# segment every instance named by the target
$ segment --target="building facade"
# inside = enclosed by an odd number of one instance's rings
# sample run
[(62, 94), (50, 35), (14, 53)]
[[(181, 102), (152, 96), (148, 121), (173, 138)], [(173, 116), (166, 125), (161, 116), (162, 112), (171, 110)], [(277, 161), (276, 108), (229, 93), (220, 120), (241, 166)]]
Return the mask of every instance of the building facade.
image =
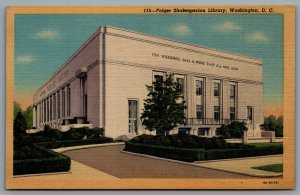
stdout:
[(203, 136), (213, 136), (218, 135), (218, 129), (223, 124), (228, 124), (232, 121), (243, 121), (247, 123), (249, 136), (259, 136), (259, 125), (263, 123), (263, 95), (262, 64), (261, 60), (235, 54), (169, 40), (111, 27), (99, 27), (55, 73), (52, 77), (41, 86), (34, 94), (34, 108), (33, 121), (36, 128), (42, 130), (46, 124), (54, 128), (65, 131), (73, 127), (87, 126), (104, 128), (106, 136), (115, 137), (126, 134), (141, 134), (146, 133), (146, 129), (142, 126), (140, 118), (144, 101), (147, 97), (146, 85), (150, 85), (154, 80), (163, 78), (167, 73), (174, 73), (176, 81), (181, 85), (180, 89), (186, 102), (186, 125), (174, 130), (173, 133), (179, 130), (187, 130), (192, 134)]

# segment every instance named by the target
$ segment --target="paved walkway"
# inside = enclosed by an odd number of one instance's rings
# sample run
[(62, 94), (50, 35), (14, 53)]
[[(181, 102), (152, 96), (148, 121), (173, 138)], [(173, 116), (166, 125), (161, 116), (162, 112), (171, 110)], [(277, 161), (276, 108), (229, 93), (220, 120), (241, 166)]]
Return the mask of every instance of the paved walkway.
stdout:
[(280, 164), (284, 161), (282, 155), (271, 155), (273, 156), (253, 157), (249, 158), (224, 160), (212, 161), (195, 162), (194, 164), (195, 164), (201, 167), (212, 168), (218, 170), (222, 170), (229, 171), (235, 173), (240, 173), (248, 175), (251, 175), (259, 177), (269, 177), (282, 176), (282, 173), (276, 173), (267, 171), (259, 170), (251, 168), (252, 167), (268, 165), (275, 164)]
[(118, 145), (114, 146), (110, 146), (91, 148), (62, 152), (73, 160), (77, 161), (88, 166), (119, 178), (252, 178), (249, 176), (243, 175), (210, 169), (196, 166), (192, 165), (183, 164), (145, 157), (138, 156), (122, 153), (121, 154), (121, 149), (123, 149), (124, 145)]

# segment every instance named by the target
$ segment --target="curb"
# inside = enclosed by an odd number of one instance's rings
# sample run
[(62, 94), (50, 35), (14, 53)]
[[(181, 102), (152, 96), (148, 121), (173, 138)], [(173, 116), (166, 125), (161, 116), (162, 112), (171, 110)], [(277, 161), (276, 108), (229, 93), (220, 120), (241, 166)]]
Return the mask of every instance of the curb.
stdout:
[(236, 171), (224, 169), (218, 168), (207, 167), (200, 164), (199, 165), (191, 163), (181, 161), (170, 159), (153, 156), (145, 154), (136, 153), (130, 152), (123, 150), (120, 151), (123, 153), (138, 156), (155, 159), (160, 160), (162, 160), (177, 163), (192, 166), (204, 168), (221, 171), (232, 173), (249, 176), (255, 177), (266, 178), (275, 177), (279, 177), (283, 175), (282, 173), (277, 173), (270, 175), (258, 174), (244, 173)]
[(73, 173), (70, 171), (66, 171), (68, 172), (58, 172), (44, 173), (30, 174), (18, 175), (14, 175), (13, 178), (17, 178), (28, 177), (37, 176), (41, 176), (56, 175), (65, 174), (69, 174)]
[(99, 144), (83, 145), (79, 146), (75, 146), (62, 148), (52, 149), (54, 151), (59, 153), (63, 153), (68, 151), (77, 150), (90, 148), (101, 147), (111, 146), (118, 145), (123, 145), (126, 143), (122, 142), (118, 142), (120, 143), (113, 143)]
[(273, 155), (269, 155), (261, 156), (256, 156), (241, 158), (237, 158), (225, 159), (209, 160), (198, 161), (194, 161), (194, 163), (202, 163), (217, 162), (225, 161), (236, 160), (244, 160), (258, 158), (262, 158), (275, 157), (280, 155), (284, 155), (282, 154), (277, 154)]

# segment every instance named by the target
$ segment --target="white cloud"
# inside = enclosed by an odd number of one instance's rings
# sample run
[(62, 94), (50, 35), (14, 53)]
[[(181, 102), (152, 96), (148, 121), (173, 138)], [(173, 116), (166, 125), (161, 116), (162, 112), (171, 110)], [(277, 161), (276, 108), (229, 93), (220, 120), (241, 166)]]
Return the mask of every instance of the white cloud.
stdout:
[(33, 61), (33, 60), (32, 56), (26, 56), (28, 55), (24, 56), (19, 56), (16, 58), (16, 62), (21, 63), (25, 64), (23, 63), (29, 63)]
[(191, 30), (190, 27), (185, 24), (175, 24), (175, 25), (171, 27), (171, 31), (175, 34), (180, 35), (187, 35), (191, 34)]
[(213, 27), (214, 30), (225, 32), (228, 31), (237, 31), (242, 30), (242, 27), (238, 25), (233, 22), (229, 21), (225, 21), (225, 22), (219, 24), (215, 24)]
[(246, 40), (251, 41), (268, 41), (269, 39), (269, 37), (265, 34), (261, 32), (252, 32), (254, 33), (250, 33), (245, 36)]
[(36, 34), (37, 37), (43, 39), (51, 39), (58, 38), (58, 33), (54, 31), (50, 30), (43, 30), (45, 31), (41, 31), (37, 33)]

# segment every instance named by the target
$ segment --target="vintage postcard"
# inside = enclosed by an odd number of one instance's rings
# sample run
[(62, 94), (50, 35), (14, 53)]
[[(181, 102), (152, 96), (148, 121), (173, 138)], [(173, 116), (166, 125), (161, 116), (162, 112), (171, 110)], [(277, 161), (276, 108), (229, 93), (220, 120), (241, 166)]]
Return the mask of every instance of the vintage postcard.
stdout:
[(83, 7), (7, 7), (6, 52), (6, 189), (294, 189), (295, 165), (295, 6), (198, 6), (189, 6)]

